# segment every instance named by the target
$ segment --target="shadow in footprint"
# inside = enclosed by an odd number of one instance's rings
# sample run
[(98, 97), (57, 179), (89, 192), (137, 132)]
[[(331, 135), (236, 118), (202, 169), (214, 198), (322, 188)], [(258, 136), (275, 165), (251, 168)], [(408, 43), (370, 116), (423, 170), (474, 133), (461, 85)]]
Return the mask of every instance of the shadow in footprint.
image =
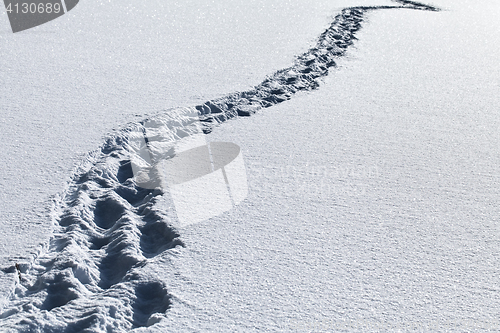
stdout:
[(135, 327), (146, 326), (151, 315), (155, 313), (163, 313), (168, 310), (170, 303), (168, 292), (164, 285), (159, 282), (148, 282), (139, 284), (135, 289), (136, 299), (133, 305), (133, 322)]
[(99, 288), (108, 289), (115, 284), (121, 281), (133, 266), (137, 264), (140, 260), (137, 255), (130, 251), (132, 247), (129, 241), (125, 238), (116, 239), (109, 243), (107, 250), (107, 255), (102, 260), (99, 266), (100, 274)]
[(47, 292), (47, 296), (40, 308), (43, 310), (51, 311), (54, 308), (62, 306), (66, 304), (70, 301), (79, 297), (76, 292), (72, 290), (75, 286), (65, 275), (60, 273), (55, 276), (52, 280), (46, 282), (47, 286), (46, 288)]
[(123, 198), (129, 203), (134, 206), (136, 206), (144, 201), (144, 200), (147, 196), (153, 192), (154, 191), (150, 189), (146, 189), (138, 187), (129, 187), (121, 185), (114, 190), (119, 196)]
[(173, 230), (164, 222), (157, 221), (155, 222), (151, 222), (145, 225), (140, 229), (142, 234), (140, 241), (140, 246), (144, 256), (147, 258), (150, 258), (159, 254), (159, 253), (179, 245), (183, 246), (184, 245), (180, 239), (177, 237), (181, 236)]
[(130, 160), (127, 161), (122, 161), (121, 160), (119, 170), (118, 168), (117, 178), (120, 183), (124, 183), (125, 181), (134, 177), (132, 166)]
[(108, 229), (114, 225), (122, 216), (125, 212), (125, 207), (117, 199), (108, 196), (98, 201), (95, 206), (94, 215), (94, 223), (101, 228)]
[(99, 250), (110, 242), (110, 237), (91, 237), (90, 240), (91, 246), (88, 248), (91, 250)]

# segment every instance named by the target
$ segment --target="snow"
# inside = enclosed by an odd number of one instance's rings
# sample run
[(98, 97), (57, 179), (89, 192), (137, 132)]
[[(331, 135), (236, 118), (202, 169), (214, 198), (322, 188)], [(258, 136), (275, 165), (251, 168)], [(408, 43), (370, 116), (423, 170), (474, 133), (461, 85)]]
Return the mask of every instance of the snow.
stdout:
[[(476, 51), (463, 55), (457, 36), (471, 41), (471, 48), (483, 52), (490, 60), (499, 55), (492, 42), (499, 39), (498, 31), (484, 30), (484, 13), (477, 16), (468, 11), (431, 13), (401, 10), (397, 12), (381, 11), (372, 14), (348, 60), (342, 61), (339, 70), (330, 74), (319, 90), (292, 99), (248, 118), (226, 123), (208, 136), (210, 140), (235, 142), (242, 147), (248, 168), (250, 193), (247, 201), (230, 213), (180, 232), (186, 245), (181, 256), (175, 258), (175, 266), (182, 278), (169, 289), (175, 298), (164, 328), (183, 331), (265, 331), (378, 332), (395, 331), (454, 332), (498, 330), (500, 301), (498, 286), (499, 209), (498, 204), (500, 179), (498, 149), (498, 87), (490, 73), (499, 71), (490, 61), (478, 60)], [(489, 44), (472, 39), (480, 33), (486, 33)], [(468, 30), (457, 22), (471, 22)], [(447, 42), (449, 36), (454, 36), (454, 46)], [(261, 131), (272, 123), (273, 131)], [(458, 54), (462, 66), (457, 66)]]
[[(260, 82), (268, 74), (290, 65), (294, 57), (308, 48), (310, 43), (330, 22), (331, 18), (346, 2), (321, 1), (312, 6), (303, 1), (289, 1), (285, 7), (281, 1), (247, 1), (229, 6), (224, 1), (206, 2), (193, 0), (172, 3), (124, 1), (81, 2), (70, 13), (41, 26), (15, 34), (11, 33), (6, 14), (0, 22), (1, 58), (0, 108), (2, 115), (2, 129), (0, 139), (2, 143), (0, 190), (0, 210), (2, 217), (1, 266), (11, 266), (15, 262), (28, 262), (40, 251), (39, 244), (47, 241), (52, 231), (52, 201), (69, 180), (74, 168), (101, 144), (103, 136), (113, 129), (169, 108), (188, 106), (238, 90), (247, 89)], [(12, 278), (1, 275), (3, 295), (12, 288)]]
[[(498, 330), (500, 301), (498, 287), (499, 198), (498, 67), (500, 33), (493, 23), (500, 9), (496, 3), (436, 0), (433, 4), (446, 10), (438, 12), (397, 9), (369, 11), (357, 36), (358, 40), (312, 92), (307, 87), (285, 102), (262, 108), (250, 117), (240, 117), (209, 128), (206, 140), (232, 142), (240, 146), (247, 170), (248, 197), (231, 211), (197, 224), (177, 225), (171, 197), (156, 190), (140, 190), (133, 184), (131, 168), (127, 164), (127, 130), (111, 133), (103, 147), (85, 158), (62, 193), (55, 197), (50, 217), (59, 224), (51, 241), (30, 268), (27, 242), (20, 234), (15, 242), (4, 238), (8, 256), (3, 266), (6, 279), (15, 280), (12, 258), (19, 255), (25, 281), (17, 286), (2, 314), (1, 324), (11, 328), (22, 319), (29, 328), (81, 330), (93, 326), (94, 330), (179, 332), (204, 331), (476, 331)], [(186, 94), (175, 105), (156, 100), (144, 104), (145, 91), (115, 96), (116, 107), (108, 106), (102, 115), (85, 121), (85, 129), (77, 122), (71, 131), (59, 129), (60, 141), (82, 145), (76, 156), (97, 145), (103, 133), (134, 118), (136, 110), (141, 115), (170, 106), (198, 105), (259, 84), (265, 76), (292, 65), (290, 59), (306, 51), (333, 19), (318, 23), (311, 14), (305, 38), (287, 47), (288, 58), (260, 58), (248, 68), (270, 66), (251, 79), (244, 79), (237, 65), (226, 67), (231, 74), (217, 86), (204, 87), (196, 99)], [(44, 197), (60, 192), (59, 179), (69, 176), (76, 150), (56, 147), (61, 157), (36, 159), (50, 165), (73, 158), (42, 187)], [(13, 199), (14, 212), (26, 210), (42, 195), (22, 191)], [(53, 22), (69, 28), (81, 4), (72, 11), (74, 17)], [(188, 63), (175, 68), (196, 74), (195, 64)], [(37, 230), (47, 227), (51, 220), (39, 215)], [(198, 12), (188, 5), (178, 7), (185, 16)], [(78, 117), (89, 117), (80, 106), (71, 111)], [(299, 15), (278, 21), (290, 25)], [(15, 90), (20, 105), (25, 89)], [(13, 219), (1, 229), (12, 232)], [(324, 6), (315, 13), (325, 19)], [(151, 81), (151, 76), (143, 75), (137, 79)], [(19, 191), (11, 181), (9, 191)], [(86, 93), (100, 90), (89, 86)], [(34, 173), (28, 166), (21, 172)], [(38, 140), (47, 132), (40, 129)], [(280, 6), (275, 13), (287, 11)], [(51, 103), (63, 105), (64, 99)], [(45, 154), (39, 147), (34, 153)]]

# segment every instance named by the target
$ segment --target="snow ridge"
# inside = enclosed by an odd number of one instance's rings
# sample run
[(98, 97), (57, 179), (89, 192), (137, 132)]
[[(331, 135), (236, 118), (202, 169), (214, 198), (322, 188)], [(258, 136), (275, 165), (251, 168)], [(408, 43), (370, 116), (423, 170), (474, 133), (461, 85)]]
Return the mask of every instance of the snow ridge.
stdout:
[[(172, 298), (165, 284), (145, 269), (165, 252), (184, 246), (172, 220), (157, 205), (163, 194), (162, 190), (141, 188), (134, 177), (131, 154), (137, 133), (145, 133), (145, 125), (150, 119), (131, 124), (111, 134), (101, 148), (91, 153), (74, 174), (66, 189), (54, 203), (55, 233), (31, 264), (20, 264), (22, 280), (18, 280), (15, 266), (4, 268), (4, 272), (13, 274), (17, 281), (6, 308), (0, 315), (1, 327), (9, 332), (127, 332), (135, 328), (151, 326), (160, 321), (169, 307)], [(406, 0), (393, 0), (402, 4), (397, 6), (355, 7), (343, 9), (326, 31), (321, 34), (315, 46), (297, 58), (293, 66), (274, 73), (253, 89), (228, 95), (188, 109), (199, 114), (206, 134), (218, 124), (235, 117), (251, 115), (257, 111), (290, 99), (296, 92), (317, 89), (318, 79), (328, 74), (328, 69), (335, 66), (335, 59), (344, 55), (355, 39), (354, 35), (361, 27), (364, 15), (371, 10), (401, 8), (438, 11), (437, 8)], [(177, 137), (186, 135), (186, 128), (181, 128), (177, 134), (174, 127), (166, 136), (166, 141), (174, 144)], [(174, 112), (168, 115), (159, 114), (151, 119), (160, 122), (166, 117), (176, 117)]]

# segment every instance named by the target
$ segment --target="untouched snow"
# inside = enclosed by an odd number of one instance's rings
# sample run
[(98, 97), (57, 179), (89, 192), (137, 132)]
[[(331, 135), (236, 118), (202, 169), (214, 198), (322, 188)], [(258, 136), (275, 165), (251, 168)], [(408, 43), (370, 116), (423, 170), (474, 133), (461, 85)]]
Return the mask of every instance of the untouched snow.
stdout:
[[(249, 197), (233, 210), (204, 222), (185, 227), (177, 226), (170, 198), (157, 190), (142, 190), (135, 186), (127, 159), (128, 138), (140, 124), (133, 124), (111, 135), (102, 148), (89, 156), (76, 172), (63, 194), (55, 199), (52, 217), (60, 225), (49, 245), (31, 267), (26, 260), (21, 266), (23, 278), (0, 318), (3, 327), (75, 331), (90, 328), (97, 330), (180, 332), (205, 331), (417, 331), (454, 332), (499, 330), (500, 299), (498, 273), (499, 211), (497, 203), (500, 178), (498, 98), (498, 31), (493, 23), (500, 9), (494, 2), (481, 6), (464, 0), (459, 3), (444, 0), (433, 3), (446, 11), (436, 12), (399, 9), (371, 11), (364, 16), (363, 29), (355, 34), (358, 40), (343, 59), (335, 59), (338, 65), (314, 92), (296, 93), (316, 86), (307, 78), (292, 93), (295, 97), (249, 117), (206, 128), (207, 140), (235, 142), (241, 147), (248, 172)], [(202, 114), (209, 110), (219, 122), (235, 116), (228, 103), (232, 94), (198, 108)], [(268, 103), (265, 85), (250, 89)], [(3, 269), (5, 276), (16, 279), (12, 262)], [(294, 68), (306, 69), (308, 59), (298, 59)], [(313, 74), (322, 68), (313, 64)]]

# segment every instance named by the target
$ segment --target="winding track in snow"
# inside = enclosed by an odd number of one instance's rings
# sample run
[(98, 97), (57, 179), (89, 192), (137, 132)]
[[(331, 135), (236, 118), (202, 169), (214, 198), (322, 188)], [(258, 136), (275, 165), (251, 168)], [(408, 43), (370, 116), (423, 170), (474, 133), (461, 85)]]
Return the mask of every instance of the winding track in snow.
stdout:
[(336, 16), (329, 28), (321, 34), (317, 41), (316, 45), (298, 57), (294, 65), (288, 68), (280, 70), (267, 78), (260, 84), (251, 90), (243, 92), (237, 92), (218, 99), (208, 101), (202, 105), (196, 106), (200, 114), (200, 119), (206, 123), (205, 132), (209, 132), (212, 126), (238, 116), (248, 116), (263, 108), (266, 108), (290, 99), (296, 92), (315, 89), (319, 87), (318, 78), (328, 75), (328, 68), (336, 66), (335, 59), (344, 56), (348, 48), (356, 39), (355, 34), (361, 27), (365, 14), (372, 10), (409, 8), (418, 10), (439, 11), (438, 8), (411, 1), (401, 0), (391, 0), (403, 4), (399, 6), (369, 6), (351, 7), (343, 9), (340, 14)]
[[(163, 194), (161, 190), (142, 189), (134, 181), (130, 158), (130, 134), (145, 130), (145, 122), (132, 124), (110, 135), (100, 149), (89, 154), (87, 159), (75, 173), (64, 192), (54, 203), (54, 221), (56, 228), (54, 234), (31, 264), (21, 264), (22, 280), (17, 282), (6, 307), (0, 315), (0, 326), (11, 331), (75, 332), (88, 331), (126, 332), (134, 328), (152, 325), (160, 320), (169, 307), (171, 298), (165, 284), (147, 273), (143, 268), (164, 252), (183, 245), (179, 234), (164, 212), (154, 205)], [(319, 85), (318, 79), (328, 74), (328, 70), (336, 65), (335, 60), (345, 55), (347, 48), (352, 45), (366, 13), (374, 10), (406, 8), (431, 11), (439, 11), (434, 7), (404, 0), (393, 0), (401, 5), (345, 8), (336, 17), (328, 29), (322, 33), (313, 47), (298, 57), (293, 66), (276, 72), (251, 90), (234, 93), (188, 109), (197, 111), (207, 134), (216, 125), (235, 117), (251, 115), (259, 110), (289, 100), (296, 92), (316, 89)], [(1, 269), (17, 277), (15, 265)]]

